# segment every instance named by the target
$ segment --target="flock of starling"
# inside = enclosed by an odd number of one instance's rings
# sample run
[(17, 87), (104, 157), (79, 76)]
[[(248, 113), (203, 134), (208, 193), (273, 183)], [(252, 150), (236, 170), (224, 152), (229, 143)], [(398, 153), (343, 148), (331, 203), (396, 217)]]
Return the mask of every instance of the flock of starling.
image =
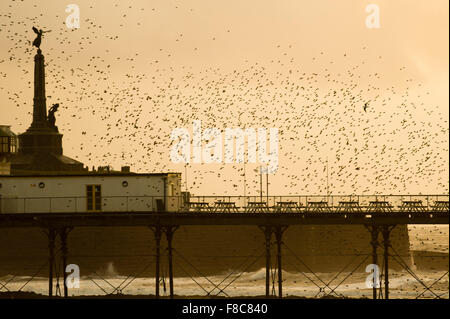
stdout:
[[(82, 18), (80, 30), (70, 30), (64, 24), (64, 12), (57, 16), (39, 14), (21, 19), (9, 12), (1, 12), (0, 17), (2, 52), (0, 63), (0, 100), (15, 115), (13, 129), (25, 131), (31, 121), (33, 82), (33, 57), (36, 51), (30, 44), (35, 35), (30, 31), (34, 25), (49, 29), (44, 23), (50, 18), (63, 22), (43, 37), (42, 51), (45, 57), (47, 104), (60, 103), (56, 124), (64, 135), (65, 154), (78, 159), (90, 167), (112, 164), (114, 169), (129, 164), (134, 172), (176, 171), (188, 174), (187, 186), (193, 194), (216, 194), (242, 195), (244, 170), (247, 194), (257, 194), (259, 190), (258, 164), (197, 164), (174, 164), (170, 162), (171, 130), (182, 127), (192, 129), (192, 120), (201, 120), (203, 128), (279, 128), (279, 170), (270, 178), (271, 194), (355, 194), (448, 193), (448, 121), (440, 106), (426, 103), (428, 94), (418, 81), (406, 76), (402, 86), (389, 85), (389, 74), (380, 74), (376, 66), (384, 61), (382, 55), (375, 60), (364, 55), (369, 49), (363, 46), (360, 52), (342, 52), (343, 61), (358, 54), (362, 57), (339, 64), (340, 72), (336, 72), (332, 55), (322, 51), (308, 61), (297, 61), (286, 46), (274, 43), (280, 59), (254, 61), (245, 59), (233, 68), (206, 65), (203, 69), (166, 62), (177, 53), (160, 48), (165, 61), (138, 50), (128, 54), (117, 54), (115, 44), (127, 45), (126, 40), (115, 34), (115, 30), (107, 30), (91, 18)], [(123, 15), (117, 26), (121, 30), (141, 22), (127, 18), (150, 9), (121, 4)], [(3, 84), (10, 80), (21, 81), (24, 85), (9, 87)], [(317, 65), (316, 71), (311, 72), (302, 67), (303, 63)], [(202, 44), (194, 44), (192, 51), (202, 51)], [(223, 29), (228, 35), (236, 31), (230, 26)], [(363, 67), (373, 63), (373, 71), (367, 72)], [(184, 35), (181, 31), (174, 41), (181, 41)], [(397, 71), (406, 73), (406, 67), (399, 65)], [(209, 45), (214, 46), (215, 36)]]

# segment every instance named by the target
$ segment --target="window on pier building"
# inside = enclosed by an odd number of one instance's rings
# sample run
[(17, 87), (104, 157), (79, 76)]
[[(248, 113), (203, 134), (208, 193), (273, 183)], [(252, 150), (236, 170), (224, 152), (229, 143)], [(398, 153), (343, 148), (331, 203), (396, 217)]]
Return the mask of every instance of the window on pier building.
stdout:
[(0, 153), (9, 153), (9, 138), (7, 137), (0, 137)]
[(9, 154), (16, 153), (17, 147), (17, 139), (15, 134), (10, 130), (10, 126), (2, 125), (0, 125), (0, 154)]
[(101, 206), (101, 185), (86, 185), (86, 193), (87, 207), (87, 211), (101, 211), (102, 207)]

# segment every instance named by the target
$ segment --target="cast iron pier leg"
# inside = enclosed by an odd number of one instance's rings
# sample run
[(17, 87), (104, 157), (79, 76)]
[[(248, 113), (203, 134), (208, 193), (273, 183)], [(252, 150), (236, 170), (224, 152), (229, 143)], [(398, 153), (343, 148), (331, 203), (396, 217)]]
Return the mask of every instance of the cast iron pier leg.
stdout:
[(160, 250), (161, 234), (161, 230), (160, 226), (157, 226), (151, 229), (154, 231), (156, 245), (155, 250), (155, 258), (156, 258), (155, 262), (156, 266), (155, 273), (155, 294), (156, 298), (160, 297), (159, 287), (160, 289)]
[(385, 299), (389, 299), (389, 269), (388, 258), (389, 254), (388, 252), (390, 244), (390, 231), (393, 229), (389, 229), (389, 226), (384, 226), (383, 229), (383, 233), (384, 253), (384, 260), (385, 280), (384, 282), (385, 286)]
[[(379, 266), (378, 265), (377, 251), (378, 243), (378, 235), (379, 231), (378, 226), (372, 226), (371, 229), (371, 233), (372, 241), (371, 239), (372, 251), (372, 264)], [(378, 276), (378, 272), (377, 274), (374, 274), (373, 285), (373, 299), (377, 299), (377, 288), (378, 278), (375, 278)]]
[(53, 297), (53, 269), (55, 257), (54, 252), (55, 243), (56, 233), (55, 229), (50, 227), (47, 234), (48, 238), (49, 259), (49, 278), (48, 276), (49, 284), (49, 297)]
[(63, 266), (63, 270), (64, 290), (64, 298), (67, 298), (68, 296), (67, 277), (66, 269), (67, 265), (67, 261), (68, 251), (67, 242), (68, 234), (71, 230), (68, 228), (61, 228), (59, 233), (61, 242), (61, 249)]
[(277, 226), (279, 227), (276, 227), (275, 233), (277, 244), (277, 251), (278, 271), (278, 288), (279, 298), (282, 298), (282, 258), (281, 253), (282, 235), (284, 231), (287, 227)]
[(178, 227), (176, 226), (170, 226), (166, 228), (166, 234), (168, 245), (168, 257), (169, 277), (169, 281), (170, 297), (172, 300), (174, 296), (173, 277), (173, 263), (172, 244), (173, 234)]
[(265, 238), (265, 242), (266, 262), (266, 297), (267, 299), (270, 295), (270, 279), (271, 259), (271, 253), (270, 248), (272, 232), (272, 227), (270, 226), (264, 226), (266, 227), (261, 227), (261, 229), (264, 233)]

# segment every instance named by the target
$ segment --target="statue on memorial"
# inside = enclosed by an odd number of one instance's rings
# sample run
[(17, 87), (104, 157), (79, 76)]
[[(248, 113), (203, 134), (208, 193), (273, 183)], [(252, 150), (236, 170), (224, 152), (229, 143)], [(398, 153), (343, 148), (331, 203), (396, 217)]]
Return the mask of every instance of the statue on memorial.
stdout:
[(43, 33), (49, 32), (52, 30), (47, 31), (39, 30), (35, 27), (32, 27), (33, 30), (37, 35), (36, 39), (34, 40), (32, 45), (38, 47), (36, 48), (40, 49), (40, 46)]
[(50, 108), (48, 112), (48, 116), (47, 119), (49, 124), (51, 128), (57, 129), (57, 127), (55, 125), (56, 120), (55, 116), (55, 112), (58, 110), (59, 104), (55, 104)]

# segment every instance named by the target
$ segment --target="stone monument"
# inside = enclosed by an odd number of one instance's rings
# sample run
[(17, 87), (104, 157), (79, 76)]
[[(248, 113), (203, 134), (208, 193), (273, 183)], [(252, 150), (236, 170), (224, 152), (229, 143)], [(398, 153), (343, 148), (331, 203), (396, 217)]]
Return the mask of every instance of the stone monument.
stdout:
[(56, 120), (55, 114), (60, 104), (54, 104), (50, 110), (47, 118), (47, 113), (45, 87), (45, 72), (44, 57), (40, 48), (41, 42), (42, 30), (38, 31), (33, 27), (37, 36), (32, 45), (37, 47), (37, 53), (34, 58), (35, 65), (34, 70), (34, 88), (33, 111), (33, 119), (31, 124), (27, 131), (19, 135), (19, 146), (17, 155), (12, 158), (11, 165), (11, 174), (29, 174), (35, 172), (76, 171), (83, 171), (83, 163), (67, 157), (63, 155), (62, 142), (62, 135), (55, 124)]

